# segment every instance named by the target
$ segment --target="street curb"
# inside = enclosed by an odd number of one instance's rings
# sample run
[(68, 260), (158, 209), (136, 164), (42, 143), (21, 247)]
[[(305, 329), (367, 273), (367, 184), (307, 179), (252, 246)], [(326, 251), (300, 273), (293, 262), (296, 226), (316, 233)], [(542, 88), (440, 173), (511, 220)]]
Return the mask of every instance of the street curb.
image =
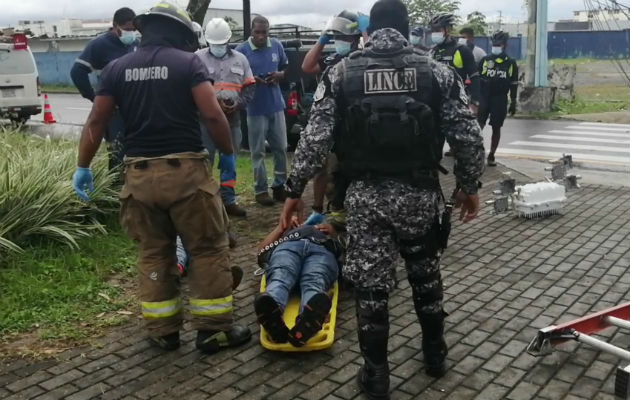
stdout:
[(79, 140), (84, 125), (76, 124), (69, 124), (63, 123), (47, 124), (36, 122), (30, 122), (24, 127), (27, 131), (38, 136), (45, 137), (49, 137), (53, 139), (75, 140)]

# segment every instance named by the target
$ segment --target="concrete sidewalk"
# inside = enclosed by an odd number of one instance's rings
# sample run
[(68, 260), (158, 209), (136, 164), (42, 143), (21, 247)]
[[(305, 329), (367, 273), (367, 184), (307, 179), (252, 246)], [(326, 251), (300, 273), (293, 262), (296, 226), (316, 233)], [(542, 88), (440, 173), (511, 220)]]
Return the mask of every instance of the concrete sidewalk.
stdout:
[[(540, 328), (616, 305), (629, 298), (630, 196), (627, 189), (588, 185), (571, 193), (562, 215), (540, 220), (522, 220), (510, 215), (493, 215), (491, 206), (485, 206), (482, 215), (471, 224), (456, 223), (442, 264), (446, 296), (449, 371), (445, 377), (436, 380), (424, 375), (420, 345), (421, 335), (403, 269), (399, 268), (399, 287), (391, 296), (390, 364), (392, 377), (392, 399), (609, 399), (613, 397), (614, 371), (619, 360), (588, 348), (570, 343), (546, 358), (538, 359), (525, 353), (526, 346)], [(285, 354), (266, 351), (260, 346), (252, 302), (260, 282), (252, 273), (255, 268), (255, 242), (251, 240), (237, 249), (233, 259), (248, 272), (236, 295), (236, 317), (256, 331), (254, 339), (247, 345), (211, 356), (201, 355), (194, 347), (194, 331), (185, 331), (183, 346), (175, 352), (165, 353), (148, 346), (138, 323), (131, 323), (101, 340), (103, 347), (74, 349), (61, 354), (58, 359), (38, 362), (27, 360), (3, 361), (0, 367), (0, 399), (151, 399), (306, 399), (362, 399), (354, 378), (361, 362), (355, 331), (354, 302), (350, 292), (341, 292), (335, 344), (330, 350), (309, 354)], [(278, 206), (267, 211), (252, 207), (248, 220), (237, 224), (244, 233), (248, 226), (266, 230), (277, 222)], [(505, 168), (499, 167), (487, 170), (481, 193), (487, 200)], [(603, 336), (617, 346), (627, 347), (629, 336), (612, 329)], [(513, 176), (521, 183), (530, 182), (527, 177), (514, 172)], [(454, 185), (450, 175), (445, 181), (445, 194)]]

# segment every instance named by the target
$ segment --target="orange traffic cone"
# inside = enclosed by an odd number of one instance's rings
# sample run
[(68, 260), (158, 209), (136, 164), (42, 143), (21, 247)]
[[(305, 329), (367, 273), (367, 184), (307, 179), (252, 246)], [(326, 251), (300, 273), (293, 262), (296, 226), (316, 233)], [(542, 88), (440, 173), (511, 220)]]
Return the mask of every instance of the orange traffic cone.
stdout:
[(45, 99), (44, 106), (44, 123), (47, 124), (51, 124), (56, 123), (56, 121), (52, 113), (51, 108), (47, 94), (45, 94), (44, 101)]

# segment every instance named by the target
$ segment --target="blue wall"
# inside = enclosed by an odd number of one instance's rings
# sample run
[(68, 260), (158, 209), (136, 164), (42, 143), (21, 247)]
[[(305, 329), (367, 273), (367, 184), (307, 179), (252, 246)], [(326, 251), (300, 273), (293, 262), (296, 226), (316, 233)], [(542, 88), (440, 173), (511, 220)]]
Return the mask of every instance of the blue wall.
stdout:
[[(37, 66), (41, 83), (45, 85), (73, 85), (70, 75), (70, 71), (76, 59), (80, 54), (80, 52), (38, 52), (33, 53)], [(90, 74), (90, 78), (93, 84), (96, 82), (96, 78), (95, 74)]]
[(630, 58), (630, 30), (625, 30), (621, 31), (606, 31), (588, 32), (584, 31), (566, 32), (549, 32), (548, 37), (548, 58), (579, 58), (584, 57), (601, 59), (622, 58)]
[[(621, 31), (596, 31), (548, 32), (548, 58), (579, 58), (583, 57), (604, 59), (619, 58), (630, 58), (630, 30)], [(35, 52), (34, 55), (39, 72), (41, 84), (52, 85), (58, 84), (67, 85), (73, 85), (70, 76), (70, 69), (81, 52)], [(522, 60), (525, 56), (527, 44), (527, 38), (514, 37), (509, 39), (507, 50), (509, 56), (515, 59)], [(489, 54), (491, 45), (489, 37), (475, 37), (475, 44), (483, 49)], [(95, 74), (90, 74), (93, 85), (96, 81)]]

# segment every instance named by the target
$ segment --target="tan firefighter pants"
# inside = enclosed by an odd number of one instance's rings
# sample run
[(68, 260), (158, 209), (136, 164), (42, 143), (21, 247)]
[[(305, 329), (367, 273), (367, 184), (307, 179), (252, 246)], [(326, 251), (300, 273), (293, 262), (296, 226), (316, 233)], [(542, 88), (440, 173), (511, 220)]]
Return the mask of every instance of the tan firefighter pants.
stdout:
[(227, 234), (228, 218), (221, 201), (218, 184), (209, 175), (206, 162), (195, 153), (183, 153), (167, 158), (126, 160), (125, 183), (121, 193), (121, 223), (126, 232), (138, 245), (139, 296), (142, 304), (142, 311), (150, 336), (162, 336), (179, 330), (182, 326), (182, 303), (180, 298), (178, 272), (176, 266), (176, 234), (180, 235), (184, 245), (191, 255), (191, 265), (188, 280), (191, 289), (190, 308), (193, 328), (199, 330), (228, 330), (232, 324), (232, 277), (229, 266), (228, 238)]

